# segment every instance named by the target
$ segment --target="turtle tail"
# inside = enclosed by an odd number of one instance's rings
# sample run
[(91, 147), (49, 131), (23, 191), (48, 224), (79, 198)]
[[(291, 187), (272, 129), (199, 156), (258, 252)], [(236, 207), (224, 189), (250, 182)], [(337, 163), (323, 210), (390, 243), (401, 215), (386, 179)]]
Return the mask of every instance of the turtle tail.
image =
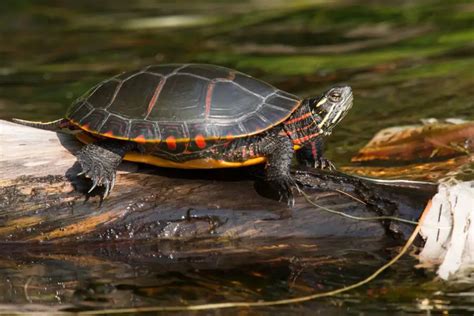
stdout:
[(41, 129), (46, 130), (56, 131), (61, 130), (70, 126), (70, 124), (69, 120), (62, 118), (54, 121), (46, 122), (29, 121), (20, 119), (13, 118), (12, 121), (19, 124), (27, 126)]

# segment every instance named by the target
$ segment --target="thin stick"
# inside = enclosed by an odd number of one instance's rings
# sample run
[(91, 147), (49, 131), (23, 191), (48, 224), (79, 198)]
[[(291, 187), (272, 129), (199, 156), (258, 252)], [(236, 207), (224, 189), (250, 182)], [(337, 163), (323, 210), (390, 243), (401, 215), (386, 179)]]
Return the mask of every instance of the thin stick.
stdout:
[(338, 189), (334, 189), (334, 191), (336, 191), (349, 197), (354, 200), (359, 202), (365, 205), (367, 205), (367, 203), (356, 197), (348, 193)]
[(393, 216), (382, 216), (362, 217), (356, 216), (344, 213), (339, 211), (333, 210), (318, 204), (311, 200), (310, 198), (305, 192), (301, 191), (301, 193), (305, 198), (308, 203), (330, 213), (336, 214), (344, 217), (356, 220), (364, 221), (387, 220), (391, 220), (405, 223), (414, 225), (418, 225), (418, 222), (401, 218)]

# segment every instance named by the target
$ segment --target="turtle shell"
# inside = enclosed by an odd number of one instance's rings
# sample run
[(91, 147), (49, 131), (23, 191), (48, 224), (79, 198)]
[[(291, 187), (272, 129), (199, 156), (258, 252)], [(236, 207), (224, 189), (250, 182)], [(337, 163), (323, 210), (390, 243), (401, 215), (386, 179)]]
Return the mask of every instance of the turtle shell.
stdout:
[(243, 73), (223, 67), (204, 64), (168, 64), (149, 66), (137, 71), (124, 73), (102, 82), (73, 103), (66, 116), (72, 123), (89, 132), (113, 138), (142, 142), (159, 142), (163, 141), (184, 142), (190, 139), (228, 139), (242, 137), (260, 133), (285, 120), (302, 103), (299, 98)]

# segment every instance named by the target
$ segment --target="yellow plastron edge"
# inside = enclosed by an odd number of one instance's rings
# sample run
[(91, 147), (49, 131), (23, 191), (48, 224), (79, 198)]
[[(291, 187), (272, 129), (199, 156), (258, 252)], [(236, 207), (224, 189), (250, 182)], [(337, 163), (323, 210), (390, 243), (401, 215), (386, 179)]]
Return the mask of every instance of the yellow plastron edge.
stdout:
[[(207, 158), (191, 160), (183, 162), (176, 162), (168, 160), (155, 156), (147, 154), (142, 154), (134, 152), (129, 152), (124, 156), (124, 160), (128, 161), (148, 164), (162, 167), (184, 169), (204, 169), (227, 168), (235, 168), (242, 167), (264, 163), (267, 159), (264, 157), (257, 157), (241, 162), (232, 162)], [(96, 141), (97, 140), (84, 133), (79, 133), (75, 135), (80, 141), (86, 144)]]

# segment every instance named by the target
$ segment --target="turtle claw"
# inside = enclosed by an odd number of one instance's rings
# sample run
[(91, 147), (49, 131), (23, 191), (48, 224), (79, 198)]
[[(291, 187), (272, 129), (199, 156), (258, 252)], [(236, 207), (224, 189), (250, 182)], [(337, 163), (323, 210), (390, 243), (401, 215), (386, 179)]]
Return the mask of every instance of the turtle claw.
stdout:
[[(93, 182), (92, 185), (88, 191), (88, 193), (90, 193), (95, 189), (100, 186), (104, 188), (104, 193), (102, 194), (103, 198), (106, 198), (110, 193), (115, 183), (115, 174), (114, 172), (112, 176), (108, 175), (104, 176), (99, 176), (92, 174), (87, 173), (85, 176), (91, 178)], [(99, 172), (97, 172), (97, 174), (102, 174)]]
[(288, 178), (274, 179), (270, 181), (270, 185), (272, 188), (278, 195), (279, 202), (283, 202), (286, 201), (287, 203), (288, 207), (292, 208), (294, 206), (295, 202), (295, 201), (293, 193), (292, 188), (295, 184), (293, 180), (289, 177)]
[(96, 177), (93, 182), (93, 184), (91, 188), (89, 189), (88, 193), (90, 193), (95, 189), (98, 184), (99, 181)]
[(116, 177), (115, 172), (112, 177), (110, 188), (110, 191), (114, 188), (115, 184)]
[(316, 160), (314, 164), (314, 168), (332, 171), (336, 169), (335, 165), (329, 160), (323, 157), (320, 157), (320, 158)]
[(102, 181), (102, 177), (94, 177), (93, 179), (92, 186), (87, 193), (91, 193), (98, 185), (103, 185)]
[(105, 180), (105, 185), (104, 183), (105, 188), (105, 192), (103, 196), (105, 198), (107, 197), (110, 191), (110, 182), (107, 180)]
[(105, 198), (109, 195), (115, 184), (116, 173), (116, 169), (122, 157), (111, 156), (105, 156), (98, 155), (97, 150), (103, 150), (102, 148), (98, 149), (93, 147), (94, 152), (90, 152), (91, 150), (88, 145), (79, 152), (78, 156), (78, 160), (82, 168), (81, 175), (92, 180), (92, 185), (87, 193), (90, 194), (98, 187), (104, 187), (101, 191), (101, 198)]

